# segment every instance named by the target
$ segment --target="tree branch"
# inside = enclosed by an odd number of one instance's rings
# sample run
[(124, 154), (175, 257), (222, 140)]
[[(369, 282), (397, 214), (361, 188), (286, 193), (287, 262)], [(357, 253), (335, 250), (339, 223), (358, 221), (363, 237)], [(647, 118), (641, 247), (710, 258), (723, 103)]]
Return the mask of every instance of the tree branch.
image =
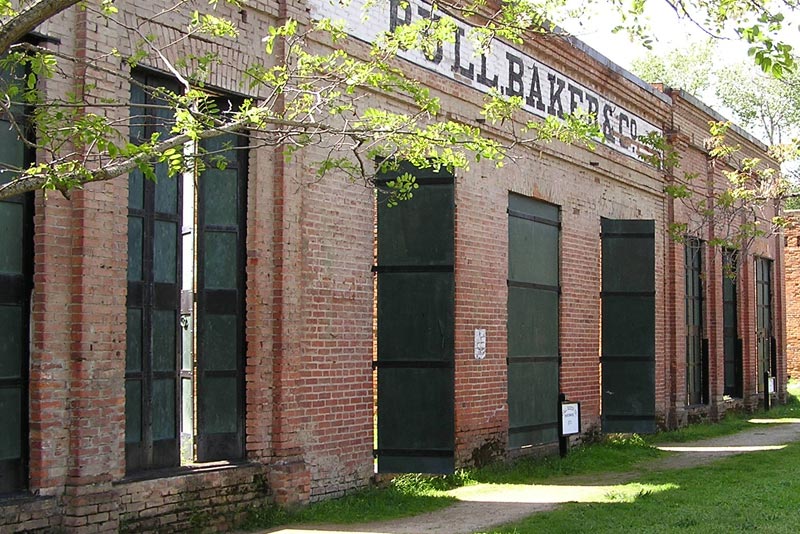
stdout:
[(0, 55), (5, 54), (12, 45), (24, 39), (27, 34), (32, 31), (41, 24), (57, 14), (78, 3), (81, 0), (39, 0), (19, 12), (19, 13), (0, 25)]

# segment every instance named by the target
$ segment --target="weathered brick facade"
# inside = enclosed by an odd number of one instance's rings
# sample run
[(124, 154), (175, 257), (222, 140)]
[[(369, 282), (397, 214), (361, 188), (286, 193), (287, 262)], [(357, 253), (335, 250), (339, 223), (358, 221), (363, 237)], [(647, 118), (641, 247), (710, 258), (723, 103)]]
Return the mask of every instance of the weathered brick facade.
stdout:
[(787, 372), (789, 377), (796, 378), (800, 377), (800, 218), (797, 211), (787, 211), (791, 224), (785, 231), (785, 266), (786, 304), (786, 334), (787, 342), (786, 352)]
[[(307, 503), (368, 486), (373, 475), (375, 318), (375, 197), (373, 191), (335, 175), (314, 181), (314, 164), (323, 153), (309, 148), (289, 164), (275, 148), (250, 149), (247, 188), (244, 403), (245, 458), (133, 473), (126, 473), (126, 320), (129, 186), (125, 178), (88, 186), (67, 200), (56, 194), (36, 193), (29, 391), (28, 482), (19, 494), (0, 498), (0, 531), (136, 532), (196, 528), (220, 529), (234, 523), (250, 505)], [(754, 259), (747, 258), (738, 277), (738, 323), (743, 349), (743, 398), (724, 396), (721, 256), (717, 250), (707, 249), (704, 269), (706, 337), (708, 341), (708, 403), (687, 406), (683, 245), (669, 238), (668, 223), (690, 220), (693, 214), (663, 193), (669, 176), (617, 149), (600, 144), (595, 151), (556, 142), (531, 150), (516, 149), (502, 170), (482, 161), (455, 176), (454, 412), (456, 465), (469, 465), (526, 451), (508, 448), (509, 192), (540, 200), (560, 208), (559, 383), (554, 387), (582, 405), (583, 432), (602, 430), (601, 354), (601, 218), (654, 221), (654, 416), (662, 427), (685, 424), (690, 417), (716, 418), (733, 406), (752, 407), (757, 401)], [(722, 179), (701, 147), (714, 114), (685, 93), (653, 89), (582, 45), (552, 38), (535, 38), (522, 51), (670, 135), (684, 158), (681, 167), (699, 172), (712, 184)], [(256, 0), (239, 10), (219, 6), (240, 27), (241, 39), (217, 46), (190, 39), (196, 53), (212, 46), (225, 60), (206, 83), (222, 91), (240, 92), (241, 67), (261, 57), (261, 39), (274, 22), (291, 16), (304, 23), (309, 17), (305, 2)], [(113, 46), (125, 57), (141, 36), (85, 11), (70, 10), (42, 27), (41, 32), (61, 42), (47, 45), (66, 53), (93, 57)], [(406, 61), (406, 73), (429, 86), (451, 118), (478, 127), (483, 93)], [(784, 300), (782, 237), (758, 241), (753, 253), (773, 261), (774, 335), (778, 349), (777, 389), (783, 398), (786, 382)], [(97, 70), (67, 66), (67, 75), (49, 80), (45, 88), (51, 94), (79, 93), (90, 82), (92, 96), (127, 100), (131, 87)], [(186, 22), (181, 11), (150, 20), (165, 4), (117, 2), (123, 20), (143, 33), (173, 39)], [(735, 128), (731, 136), (750, 153), (763, 153), (764, 147)], [(474, 358), (474, 329), (487, 330), (486, 358)], [(372, 104), (403, 109), (404, 101), (375, 94)], [(99, 66), (112, 70), (122, 68), (117, 58), (106, 55)], [(505, 140), (504, 131), (485, 124), (487, 134)], [(363, 43), (346, 44), (352, 52), (364, 51)], [(792, 270), (792, 238), (790, 233), (787, 265)], [(128, 109), (116, 110), (124, 123)], [(164, 70), (157, 61), (143, 66)], [(553, 448), (552, 442), (532, 450)]]

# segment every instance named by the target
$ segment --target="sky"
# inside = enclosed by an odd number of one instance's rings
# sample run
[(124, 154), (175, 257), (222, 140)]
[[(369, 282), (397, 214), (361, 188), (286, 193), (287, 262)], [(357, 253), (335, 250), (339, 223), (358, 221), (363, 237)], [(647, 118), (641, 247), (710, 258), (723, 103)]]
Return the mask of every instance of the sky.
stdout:
[[(611, 13), (603, 2), (597, 2), (594, 13), (581, 19), (570, 19), (561, 24), (565, 29), (612, 61), (630, 71), (632, 62), (636, 59), (644, 57), (647, 51), (640, 43), (632, 42), (626, 33), (612, 33), (611, 29), (619, 23), (618, 15)], [(648, 10), (651, 33), (656, 39), (653, 44), (653, 52), (658, 53), (667, 53), (676, 48), (684, 48), (692, 43), (699, 43), (706, 40), (707, 36), (690, 22), (680, 19), (664, 0), (648, 0), (646, 5)], [(715, 62), (716, 66), (729, 65), (751, 60), (747, 55), (748, 44), (739, 41), (717, 40), (715, 50), (716, 55)], [(787, 15), (787, 21), (792, 22), (792, 27), (784, 33), (784, 39), (794, 46), (795, 50), (800, 51), (800, 14)], [(718, 100), (712, 88), (701, 95), (695, 95), (708, 105), (729, 119), (735, 119), (735, 115)], [(762, 137), (764, 132), (750, 131), (757, 137)], [(580, 2), (586, 0), (574, 0)]]
[[(640, 43), (632, 42), (626, 33), (612, 33), (611, 29), (619, 23), (619, 18), (608, 10), (602, 10), (602, 5), (596, 5), (597, 11), (583, 20), (571, 20), (562, 24), (568, 31), (602, 54), (621, 66), (629, 70), (634, 59), (644, 56), (647, 51)], [(650, 0), (647, 5), (649, 15), (648, 20), (654, 37), (653, 50), (657, 52), (667, 52), (675, 48), (683, 47), (692, 42), (699, 42), (705, 39), (704, 34), (690, 23), (679, 19), (674, 11), (663, 0)], [(719, 61), (726, 63), (732, 63), (746, 58), (747, 47), (741, 43), (719, 41), (718, 45)]]

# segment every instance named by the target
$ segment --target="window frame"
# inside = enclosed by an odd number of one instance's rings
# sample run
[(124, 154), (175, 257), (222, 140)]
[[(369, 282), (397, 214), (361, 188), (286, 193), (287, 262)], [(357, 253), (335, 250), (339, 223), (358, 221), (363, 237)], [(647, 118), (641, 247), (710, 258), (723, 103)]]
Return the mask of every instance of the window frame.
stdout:
[[(215, 374), (235, 378), (235, 432), (217, 439), (206, 440), (203, 402), (205, 377), (204, 372), (205, 357), (201, 341), (205, 335), (200, 322), (207, 311), (206, 301), (219, 308), (217, 300), (231, 301), (230, 296), (219, 291), (207, 300), (202, 289), (206, 268), (203, 264), (206, 230), (203, 211), (206, 204), (203, 191), (205, 182), (197, 169), (190, 175), (176, 176), (177, 211), (170, 220), (178, 225), (175, 247), (175, 297), (171, 304), (176, 316), (174, 370), (169, 377), (174, 383), (174, 405), (172, 409), (175, 437), (168, 450), (156, 451), (153, 446), (152, 421), (144, 419), (153, 408), (152, 383), (155, 379), (152, 368), (143, 369), (142, 377), (135, 377), (126, 371), (126, 380), (141, 379), (142, 383), (150, 381), (149, 389), (142, 386), (142, 405), (141, 409), (142, 433), (140, 443), (144, 442), (144, 451), (132, 455), (128, 450), (133, 449), (126, 439), (126, 461), (128, 474), (154, 469), (219, 460), (239, 461), (245, 458), (246, 390), (245, 372), (246, 356), (246, 271), (247, 191), (249, 152), (247, 134), (235, 133), (232, 145), (235, 155), (229, 167), (236, 170), (236, 222), (229, 225), (211, 225), (211, 231), (236, 233), (234, 307), (236, 319), (236, 338), (235, 369)], [(180, 89), (171, 78), (145, 69), (136, 69), (133, 78), (151, 87), (165, 86), (177, 93)], [(143, 178), (143, 197), (145, 203), (140, 210), (129, 210), (129, 216), (158, 218), (160, 214), (154, 211), (154, 183)], [(154, 278), (155, 266), (152, 256), (148, 262), (142, 254), (142, 277)], [(147, 117), (143, 138), (147, 138), (157, 127), (154, 114)], [(143, 350), (142, 364), (152, 366), (154, 355)], [(132, 84), (131, 112), (133, 117), (137, 105), (133, 97), (135, 89)], [(152, 335), (152, 324), (142, 328), (143, 340), (148, 332)], [(152, 250), (154, 243), (150, 235), (150, 246), (145, 252), (155, 254)], [(145, 93), (142, 105), (152, 98)], [(184, 388), (191, 393), (184, 402)], [(142, 240), (145, 250), (148, 242), (145, 235)], [(213, 162), (206, 162), (207, 168), (213, 166)], [(225, 95), (225, 100), (236, 100)], [(148, 313), (152, 316), (154, 307)]]

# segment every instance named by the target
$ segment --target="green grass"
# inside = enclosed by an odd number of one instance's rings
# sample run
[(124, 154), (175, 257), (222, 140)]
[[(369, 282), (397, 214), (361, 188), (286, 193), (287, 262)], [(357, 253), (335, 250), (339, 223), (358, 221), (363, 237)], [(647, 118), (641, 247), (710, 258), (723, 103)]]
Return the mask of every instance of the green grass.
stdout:
[(554, 456), (539, 458), (524, 458), (512, 463), (496, 463), (480, 469), (469, 471), (468, 478), (478, 483), (497, 484), (524, 484), (556, 479), (561, 476), (593, 474), (603, 472), (619, 472), (628, 470), (637, 463), (660, 456), (661, 452), (645, 443), (640, 436), (610, 436), (600, 442), (571, 449), (565, 459)]
[(240, 527), (244, 529), (256, 529), (295, 523), (328, 523), (349, 524), (382, 520), (411, 516), (444, 508), (454, 503), (456, 499), (446, 494), (446, 490), (459, 486), (457, 475), (442, 477), (424, 477), (420, 475), (405, 475), (394, 479), (387, 488), (371, 488), (349, 494), (341, 498), (314, 503), (306, 507), (290, 510), (270, 506), (252, 510), (249, 516)]
[(639, 532), (654, 533), (695, 532), (703, 534), (758, 531), (777, 533), (794, 533), (798, 531), (798, 513), (800, 502), (800, 444), (793, 444), (782, 450), (753, 453), (728, 458), (707, 466), (682, 470), (655, 472), (642, 477), (636, 483), (622, 485), (606, 496), (605, 502), (583, 504), (575, 503), (564, 505), (555, 512), (537, 514), (493, 532), (503, 534), (592, 532), (597, 533)]
[[(462, 469), (448, 476), (405, 475), (395, 478), (388, 487), (363, 490), (338, 499), (321, 502), (296, 510), (285, 510), (272, 506), (253, 510), (249, 517), (241, 527), (247, 529), (266, 528), (279, 525), (299, 523), (328, 523), (349, 524), (400, 518), (437, 510), (452, 504), (457, 500), (446, 491), (464, 485), (483, 484), (527, 484), (545, 481), (556, 483), (565, 476), (627, 471), (633, 469), (636, 464), (665, 454), (651, 446), (656, 443), (692, 441), (731, 434), (754, 426), (747, 421), (754, 418), (800, 417), (800, 381), (789, 385), (790, 401), (786, 406), (778, 406), (766, 413), (762, 412), (754, 414), (732, 413), (718, 423), (695, 424), (676, 431), (661, 433), (643, 438), (636, 436), (610, 436), (599, 442), (572, 449), (566, 458), (553, 457), (525, 458), (509, 463), (497, 463), (478, 469)], [(672, 484), (684, 487), (680, 482), (670, 482), (671, 478), (685, 476), (669, 472), (663, 480), (650, 475), (644, 480), (621, 486), (616, 495), (609, 495), (607, 502), (626, 503), (623, 507), (648, 501), (658, 495), (675, 494)], [(588, 510), (617, 510), (622, 505), (597, 505), (580, 507), (581, 515)], [(573, 523), (563, 532), (570, 532), (581, 526)], [(726, 498), (736, 492), (722, 491)], [(694, 473), (704, 473), (695, 468)]]
[(664, 454), (647, 445), (638, 437), (627, 438), (613, 437), (602, 442), (573, 449), (567, 457), (524, 458), (509, 464), (498, 463), (479, 469), (461, 469), (451, 476), (403, 475), (395, 478), (388, 488), (373, 488), (348, 495), (339, 499), (324, 501), (296, 510), (287, 510), (271, 506), (252, 510), (250, 515), (240, 527), (244, 529), (257, 529), (287, 524), (306, 523), (322, 523), (349, 524), (392, 519), (411, 516), (447, 507), (457, 500), (446, 492), (453, 488), (481, 483), (498, 484), (531, 483), (544, 480), (556, 480), (559, 476), (587, 474), (611, 471), (625, 471), (639, 461)]
[(782, 418), (800, 418), (800, 381), (793, 381), (787, 387), (788, 395), (787, 404), (774, 406), (767, 412), (760, 410), (754, 413), (738, 412), (729, 412), (721, 421), (714, 423), (697, 423), (674, 431), (660, 432), (654, 435), (645, 437), (646, 442), (654, 444), (673, 442), (686, 442), (728, 435), (752, 428), (753, 424), (749, 420), (759, 418), (777, 419)]

